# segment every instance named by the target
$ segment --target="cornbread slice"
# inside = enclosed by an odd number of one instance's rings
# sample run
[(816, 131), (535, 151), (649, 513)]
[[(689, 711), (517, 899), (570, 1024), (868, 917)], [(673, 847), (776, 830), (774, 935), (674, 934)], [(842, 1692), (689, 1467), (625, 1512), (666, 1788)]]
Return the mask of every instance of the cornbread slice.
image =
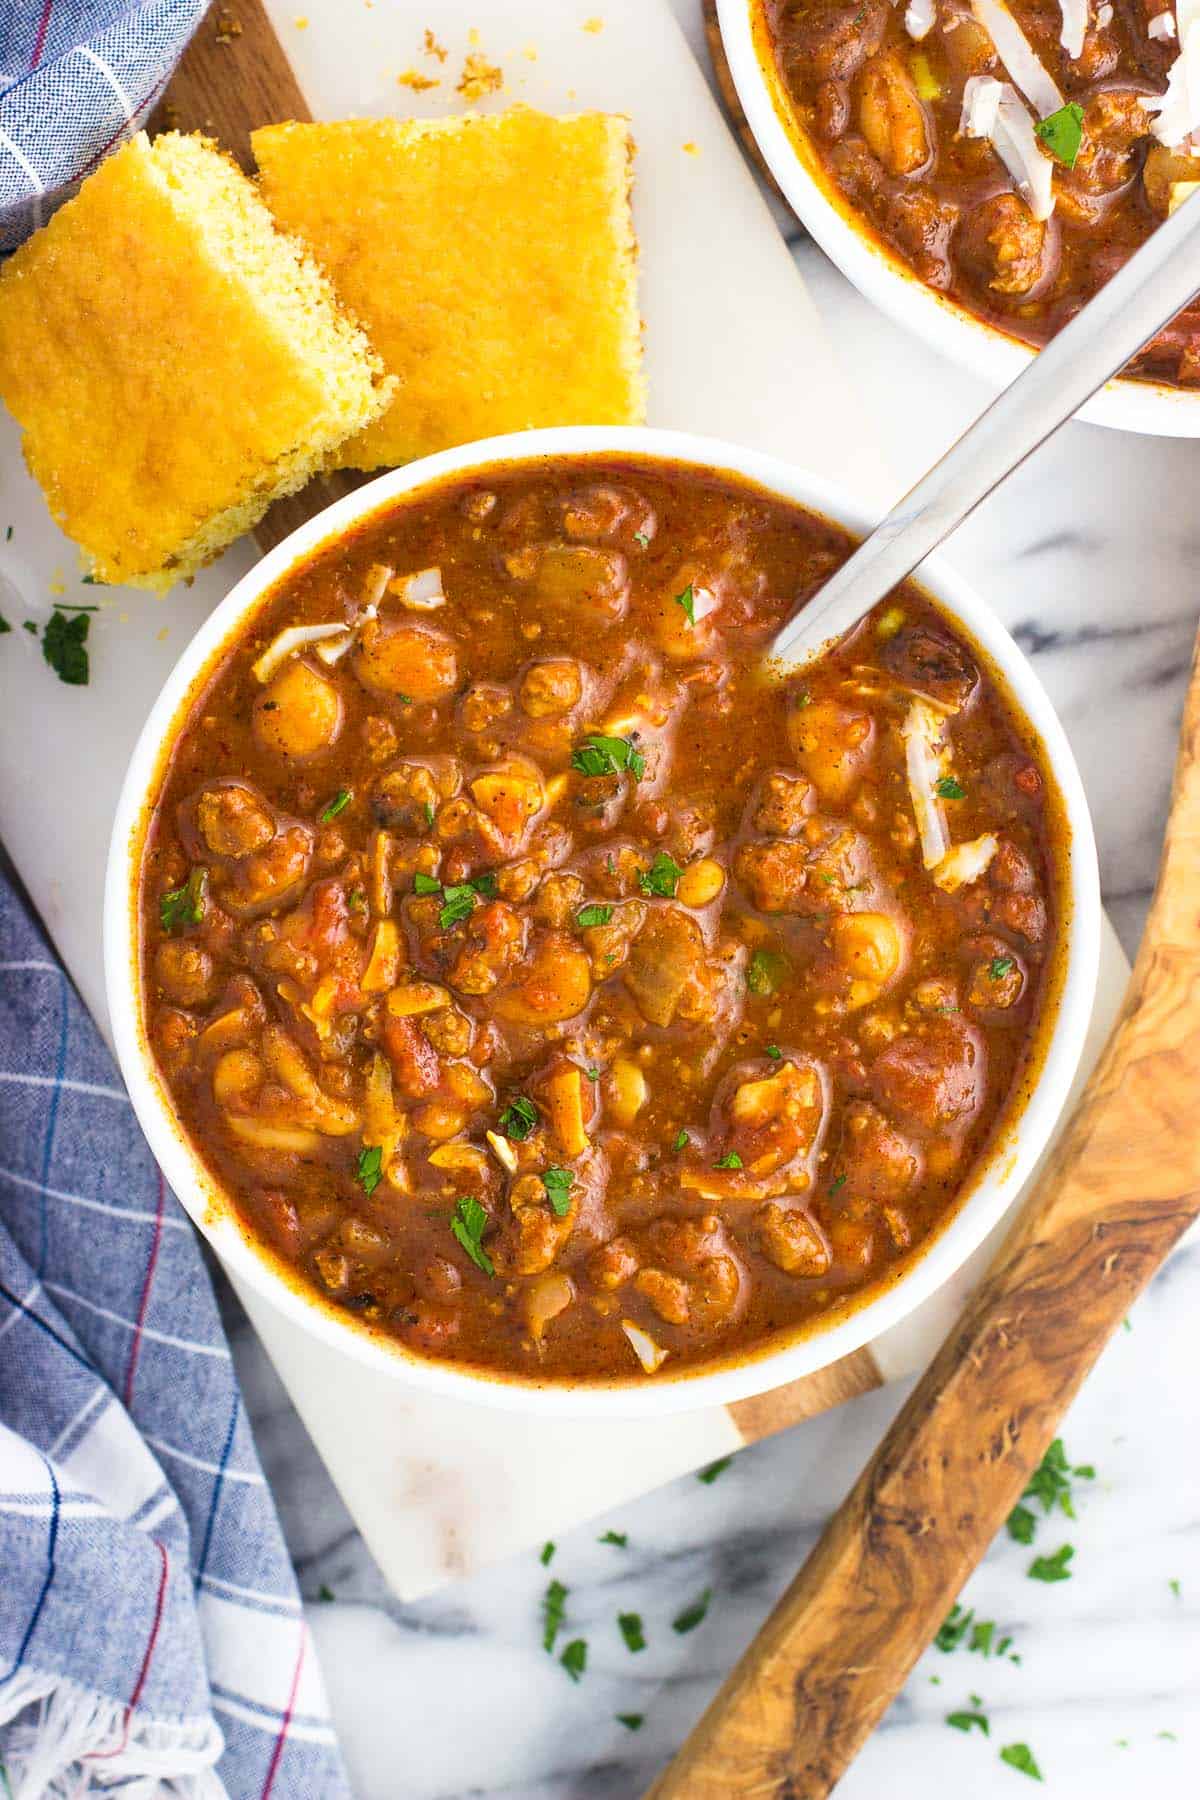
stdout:
[(556, 118), (520, 106), (501, 114), (426, 120), (382, 120), (266, 126), (251, 136), (264, 196), (281, 224), (304, 239), (368, 330), (386, 365), (402, 382), (387, 414), (341, 447), (340, 464), (367, 470), (494, 433), (553, 424), (639, 422), (644, 414), (634, 240), (629, 204), (632, 144), (626, 119), (595, 113)]
[(141, 133), (96, 170), (73, 198), (0, 269), (0, 393), (24, 430), (24, 455), (56, 518), (101, 581), (161, 589), (190, 574), (258, 520), (275, 497), (298, 489), (341, 440), (378, 416), (394, 388), (360, 328), (344, 314), (328, 281), (301, 246), (279, 232), (250, 180), (207, 139), (172, 133), (151, 142)]

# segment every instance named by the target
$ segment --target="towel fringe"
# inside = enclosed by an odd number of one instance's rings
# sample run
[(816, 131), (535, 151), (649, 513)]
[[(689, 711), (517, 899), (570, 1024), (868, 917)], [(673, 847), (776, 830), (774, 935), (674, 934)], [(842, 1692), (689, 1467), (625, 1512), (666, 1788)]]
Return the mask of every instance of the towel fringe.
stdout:
[(226, 1789), (213, 1768), (225, 1748), (222, 1731), (210, 1715), (167, 1721), (153, 1719), (63, 1678), (37, 1669), (21, 1669), (0, 1689), (0, 1730), (4, 1730), (3, 1759), (12, 1800), (76, 1800), (108, 1794), (119, 1783), (122, 1800), (228, 1800)]

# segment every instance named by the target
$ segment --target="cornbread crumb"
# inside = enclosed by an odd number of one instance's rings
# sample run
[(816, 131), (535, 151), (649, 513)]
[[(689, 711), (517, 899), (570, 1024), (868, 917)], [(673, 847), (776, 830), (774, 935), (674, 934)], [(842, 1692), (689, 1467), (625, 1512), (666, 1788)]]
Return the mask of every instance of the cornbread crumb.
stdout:
[(473, 46), (478, 46), (481, 41), (481, 35), (478, 28), (472, 27), (468, 33), (468, 42)]
[(228, 7), (222, 7), (217, 12), (215, 22), (215, 42), (219, 45), (225, 45), (242, 35), (243, 29), (241, 22)]
[(309, 24), (309, 20), (307, 16), (301, 15), (295, 17), (293, 21), (294, 27), (298, 30), (304, 30), (308, 28)]
[(467, 55), (456, 91), (470, 102), (477, 101), (490, 93), (502, 91), (504, 86), (503, 70), (498, 66), (491, 63), (481, 53), (472, 51)]
[(440, 81), (436, 78), (424, 76), (414, 69), (410, 68), (398, 74), (396, 78), (398, 84), (415, 92), (421, 92), (440, 87)]
[(693, 141), (689, 140), (683, 143), (682, 148), (685, 154), (692, 156), (698, 156), (701, 154), (699, 146)]
[(371, 470), (494, 433), (563, 423), (638, 423), (644, 414), (634, 239), (629, 204), (632, 144), (627, 120), (594, 112), (555, 119), (524, 106), (493, 115), (403, 121), (390, 119), (267, 126), (252, 134), (263, 194), (283, 226), (304, 239), (365, 325), (386, 365), (402, 383), (388, 412), (338, 452), (342, 465)]
[(447, 60), (448, 50), (438, 42), (431, 28), (426, 27), (424, 33), (424, 49), (426, 54), (434, 56), (443, 63)]
[(599, 17), (591, 17), (583, 22), (582, 28), (586, 33), (596, 34), (600, 33), (604, 28), (604, 20)]
[(358, 326), (343, 314), (328, 281), (298, 244), (278, 231), (248, 178), (207, 139), (170, 133), (151, 143), (140, 133), (89, 176), (78, 193), (0, 269), (0, 393), (22, 428), (25, 458), (60, 526), (75, 540), (98, 581), (162, 589), (193, 572), (260, 518), (274, 498), (299, 488), (344, 438), (379, 416), (394, 389)]
[(536, 62), (538, 58), (538, 51), (536, 46), (530, 45), (523, 48), (522, 54), (524, 58), (532, 62)]

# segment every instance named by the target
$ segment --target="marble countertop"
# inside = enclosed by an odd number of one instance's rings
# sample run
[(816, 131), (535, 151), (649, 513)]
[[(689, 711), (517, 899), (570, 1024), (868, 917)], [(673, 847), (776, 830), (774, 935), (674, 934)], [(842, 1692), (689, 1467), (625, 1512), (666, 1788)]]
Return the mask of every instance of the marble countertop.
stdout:
[[(760, 1623), (905, 1396), (894, 1387), (742, 1453), (711, 1487), (687, 1478), (561, 1540), (549, 1573), (530, 1555), (412, 1606), (393, 1602), (249, 1330), (230, 1312), (251, 1415), (301, 1577), (344, 1748), (360, 1800), (635, 1800), (683, 1736)], [(1051, 1586), (1026, 1578), (1032, 1551), (1001, 1537), (966, 1590), (963, 1602), (1013, 1640), (1006, 1657), (931, 1650), (841, 1788), (846, 1800), (921, 1800), (944, 1789), (984, 1800), (1020, 1794), (1022, 1777), (998, 1759), (1002, 1745), (1027, 1742), (1060, 1800), (1104, 1800), (1139, 1784), (1163, 1800), (1192, 1800), (1200, 1787), (1200, 1457), (1195, 1372), (1200, 1363), (1200, 1246), (1179, 1251), (1112, 1344), (1064, 1424), (1070, 1460), (1095, 1465), (1096, 1480), (1076, 1482), (1077, 1520), (1057, 1514), (1039, 1527), (1037, 1549), (1075, 1544), (1072, 1579)], [(1128, 951), (1136, 949), (1157, 858), (1195, 619), (1200, 526), (1182, 498), (1200, 478), (1200, 444), (1127, 437), (1074, 425), (1035, 458), (960, 532), (952, 553), (1032, 655), (1073, 741), (1095, 814), (1106, 899)], [(793, 250), (840, 353), (858, 366), (860, 383), (886, 396), (878, 414), (886, 460), (907, 486), (986, 402), (984, 390), (874, 314), (798, 233)], [(577, 1687), (542, 1649), (539, 1603), (550, 1574), (569, 1586), (567, 1635), (589, 1640), (588, 1670)], [(944, 1717), (980, 1696), (991, 1736), (948, 1729)], [(707, 1587), (713, 1599), (702, 1627), (678, 1636), (669, 1622)], [(643, 1615), (648, 1649), (631, 1657), (615, 1624), (620, 1610)], [(674, 0), (697, 45), (693, 0)], [(628, 1534), (625, 1550), (596, 1542), (607, 1528)], [(617, 1722), (618, 1713), (645, 1714), (636, 1735)]]
[[(360, 1800), (635, 1800), (668, 1757), (757, 1628), (905, 1396), (894, 1386), (742, 1453), (711, 1487), (687, 1478), (561, 1540), (549, 1572), (529, 1555), (411, 1606), (393, 1601), (248, 1326), (228, 1296), (229, 1320), (255, 1430), (305, 1592), (342, 1742)], [(1163, 1800), (1193, 1800), (1200, 1787), (1200, 1463), (1196, 1377), (1200, 1361), (1200, 1245), (1177, 1253), (1107, 1352), (1063, 1426), (1071, 1462), (1095, 1465), (1096, 1479), (1076, 1483), (1078, 1519), (1056, 1515), (1039, 1526), (1038, 1550), (1075, 1544), (1071, 1580), (1049, 1585), (1026, 1578), (1032, 1551), (1001, 1537), (963, 1598), (1012, 1642), (1006, 1657), (931, 1650), (840, 1789), (847, 1800), (920, 1800), (948, 1790), (982, 1800), (1021, 1794), (1022, 1777), (998, 1759), (1002, 1745), (1027, 1742), (1059, 1800), (1105, 1800), (1138, 1783)], [(1196, 509), (1181, 501), (1200, 477), (1200, 444), (1126, 437), (1073, 425), (1035, 458), (960, 532), (951, 553), (1031, 653), (1071, 737), (1093, 805), (1107, 902), (1128, 951), (1135, 949), (1157, 860), (1197, 606), (1193, 571), (1200, 553)], [(907, 487), (986, 402), (985, 390), (876, 315), (780, 214), (836, 349), (880, 401), (874, 421), (886, 462)], [(551, 1574), (569, 1587), (566, 1635), (589, 1640), (588, 1672), (577, 1686), (541, 1648), (540, 1599)], [(948, 1729), (944, 1717), (980, 1696), (991, 1736)], [(622, 1610), (643, 1615), (648, 1649), (630, 1656), (615, 1624)], [(681, 1608), (711, 1587), (707, 1619), (687, 1636), (670, 1629)], [(672, 0), (700, 53), (699, 0)], [(629, 1535), (623, 1550), (596, 1542), (607, 1528)], [(646, 1717), (637, 1734), (616, 1721), (621, 1712)]]

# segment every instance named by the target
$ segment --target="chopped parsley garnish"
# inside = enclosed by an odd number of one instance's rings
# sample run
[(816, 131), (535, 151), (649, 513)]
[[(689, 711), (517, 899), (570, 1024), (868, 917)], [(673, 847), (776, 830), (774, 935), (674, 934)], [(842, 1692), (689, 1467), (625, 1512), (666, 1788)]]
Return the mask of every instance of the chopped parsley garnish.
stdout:
[(674, 597), (674, 603), (682, 609), (690, 626), (694, 627), (696, 622), (694, 607), (695, 598), (694, 591), (694, 584), (689, 583), (683, 591)]
[(603, 776), (627, 771), (639, 782), (645, 771), (645, 756), (630, 739), (591, 733), (581, 745), (573, 749), (570, 760), (571, 767), (587, 777)]
[(419, 870), (413, 876), (413, 892), (422, 896), (440, 896), (443, 903), (439, 912), (439, 928), (446, 930), (466, 919), (473, 911), (479, 897), (493, 898), (498, 887), (494, 873), (486, 872), (465, 882), (444, 886), (435, 878)]
[(812, 697), (810, 692), (806, 689), (799, 689), (794, 697), (794, 705), (797, 709), (801, 709), (805, 708), (812, 703)]
[(723, 1472), (731, 1466), (733, 1459), (731, 1454), (715, 1461), (697, 1473), (697, 1479), (706, 1485), (710, 1485), (718, 1479)]
[(161, 929), (169, 934), (183, 926), (199, 924), (205, 916), (208, 873), (204, 867), (193, 867), (185, 883), (179, 888), (160, 895), (159, 906)]
[(964, 1611), (960, 1603), (956, 1602), (939, 1629), (934, 1639), (935, 1648), (944, 1653), (949, 1653), (957, 1649), (966, 1636), (974, 1617), (973, 1609)]
[(1181, 1584), (1179, 1579), (1175, 1578), (1171, 1578), (1168, 1582), (1168, 1586), (1172, 1594), (1177, 1598), (1181, 1598)]
[(1043, 1781), (1044, 1778), (1029, 1746), (1023, 1743), (1016, 1743), (1000, 1749), (1000, 1759), (1009, 1766), (1038, 1781)]
[(543, 1566), (548, 1566), (552, 1560), (556, 1550), (556, 1545), (554, 1541), (548, 1540), (543, 1546), (539, 1560)]
[(432, 829), (435, 822), (435, 810), (432, 803), (426, 802), (423, 808), (424, 815), (428, 827)]
[(642, 550), (648, 548), (650, 541), (650, 537), (648, 533), (640, 530), (634, 534), (633, 540)]
[(597, 1539), (599, 1543), (616, 1547), (625, 1548), (628, 1543), (628, 1535), (610, 1529)]
[(659, 851), (649, 869), (638, 873), (638, 885), (644, 895), (668, 898), (673, 898), (683, 871), (667, 853)]
[(627, 1649), (632, 1653), (638, 1653), (646, 1648), (642, 1617), (636, 1613), (619, 1613), (617, 1622)]
[(355, 1178), (368, 1196), (374, 1192), (382, 1178), (382, 1147), (377, 1145), (363, 1146), (358, 1155), (355, 1174)]
[(335, 1596), (331, 1588), (326, 1583), (322, 1583), (318, 1591), (318, 1599), (322, 1602), (334, 1602)]
[(0, 614), (0, 636), (11, 632), (12, 628), (7, 620)]
[(599, 1068), (589, 1067), (585, 1072), (588, 1080), (594, 1083), (598, 1083), (602, 1077), (602, 1072)]
[(1073, 100), (1035, 124), (1035, 132), (1040, 141), (1045, 144), (1053, 156), (1068, 168), (1074, 168), (1081, 144), (1083, 132), (1083, 107)]
[(509, 1139), (518, 1142), (526, 1141), (539, 1122), (538, 1108), (528, 1097), (518, 1094), (511, 1099), (500, 1114), (498, 1122), (501, 1130)]
[(1071, 1579), (1071, 1572), (1067, 1566), (1074, 1556), (1074, 1547), (1065, 1543), (1053, 1555), (1036, 1557), (1028, 1568), (1027, 1573), (1030, 1578), (1049, 1583)]
[(940, 798), (951, 800), (960, 800), (965, 798), (966, 790), (955, 776), (942, 776), (935, 784), (935, 791)]
[(551, 1167), (544, 1171), (540, 1178), (549, 1199), (552, 1210), (557, 1217), (565, 1217), (570, 1209), (570, 1191), (574, 1178), (570, 1170), (560, 1167)]
[(1001, 981), (1011, 972), (1015, 965), (1013, 957), (998, 957), (991, 960), (988, 966), (988, 975), (990, 980), (997, 982)]
[(5, 541), (7, 542), (12, 540), (14, 528), (10, 523), (6, 528)]
[(581, 908), (576, 917), (577, 925), (582, 929), (607, 925), (611, 920), (613, 909), (612, 905), (600, 904), (588, 904)]
[(345, 809), (352, 799), (352, 790), (344, 788), (340, 790), (321, 813), (319, 819), (321, 823), (329, 822)]
[[(1076, 1518), (1072, 1496), (1072, 1479), (1094, 1480), (1095, 1468), (1090, 1464), (1070, 1466), (1061, 1437), (1056, 1439), (1051, 1444), (1022, 1494), (1022, 1501), (1033, 1499), (1040, 1503), (1043, 1513), (1048, 1514), (1058, 1508), (1070, 1519)], [(1007, 1523), (1008, 1535), (1019, 1543), (1030, 1544), (1035, 1540), (1036, 1516), (1029, 1507), (1019, 1504), (1010, 1513)]]
[(697, 1628), (706, 1617), (712, 1596), (712, 1588), (706, 1588), (700, 1596), (680, 1613), (672, 1622), (674, 1631), (679, 1634), (685, 1634)]
[(443, 904), (439, 912), (439, 925), (442, 930), (450, 929), (468, 917), (476, 905), (478, 896), (473, 886), (469, 882), (443, 887), (442, 892)]
[(1007, 1520), (1007, 1530), (1010, 1537), (1015, 1541), (1024, 1545), (1033, 1544), (1036, 1528), (1036, 1515), (1021, 1503), (1012, 1509)]
[(829, 1191), (831, 1195), (838, 1192), (846, 1183), (847, 1177), (844, 1172), (836, 1176), (830, 1185)]
[(352, 889), (347, 898), (347, 904), (350, 910), (356, 913), (365, 911), (367, 907), (366, 894), (360, 889)]
[(89, 654), (86, 646), (89, 632), (91, 608), (71, 609), (73, 616), (56, 607), (45, 627), (42, 637), (43, 658), (63, 683), (70, 685), (87, 685), (89, 680)]
[(680, 1129), (672, 1145), (674, 1152), (678, 1153), (688, 1146), (690, 1141), (689, 1135), (686, 1129)]
[(644, 1715), (635, 1713), (622, 1713), (614, 1716), (628, 1731), (639, 1731), (644, 1723)]
[(565, 1616), (565, 1606), (568, 1590), (564, 1584), (556, 1579), (549, 1583), (542, 1600), (543, 1632), (543, 1648), (548, 1653), (552, 1652)]
[(561, 1664), (574, 1683), (579, 1683), (586, 1669), (587, 1655), (587, 1640), (577, 1639), (569, 1642), (560, 1658)]
[(968, 1734), (973, 1728), (978, 1728), (985, 1736), (990, 1735), (990, 1725), (988, 1719), (981, 1712), (963, 1710), (946, 1715), (945, 1724)]
[(482, 1246), (482, 1237), (490, 1218), (479, 1201), (472, 1196), (459, 1197), (456, 1204), (455, 1215), (450, 1222), (453, 1235), (471, 1260), (489, 1277), (494, 1276), (494, 1266), (489, 1256)]
[(747, 966), (746, 979), (747, 988), (755, 995), (768, 996), (775, 994), (787, 979), (790, 969), (787, 958), (778, 952), (759, 948), (754, 951)]
[(36, 637), (38, 632), (38, 627), (35, 621), (26, 619), (23, 623), (22, 629)]
[(716, 1161), (715, 1167), (720, 1170), (740, 1170), (743, 1166), (743, 1161), (740, 1155), (735, 1151), (730, 1151)]
[(979, 1653), (986, 1657), (990, 1656), (995, 1629), (995, 1620), (978, 1621), (973, 1627), (968, 1648), (969, 1653)]
[(765, 1054), (773, 1061), (777, 1062), (782, 1060), (783, 1053), (779, 1047), (773, 1043), (765, 1046)]

